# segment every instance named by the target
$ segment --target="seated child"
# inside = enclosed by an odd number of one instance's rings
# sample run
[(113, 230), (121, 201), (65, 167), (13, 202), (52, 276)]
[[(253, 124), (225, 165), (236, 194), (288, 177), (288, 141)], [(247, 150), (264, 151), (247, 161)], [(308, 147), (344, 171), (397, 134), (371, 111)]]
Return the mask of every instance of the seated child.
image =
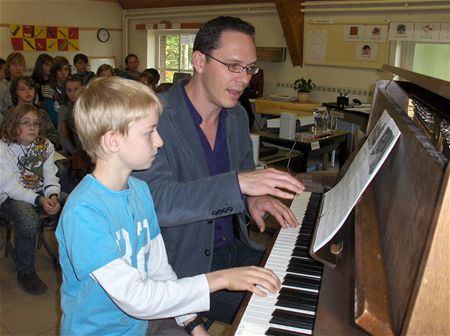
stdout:
[(76, 131), (72, 113), (74, 104), (78, 96), (78, 92), (82, 86), (82, 78), (77, 74), (76, 74), (67, 78), (64, 83), (64, 92), (58, 115), (58, 132), (60, 136), (63, 149), (66, 153), (71, 154), (82, 149), (82, 147)]
[[(10, 91), (12, 103), (12, 108), (24, 104), (34, 104), (36, 95), (35, 82), (31, 77), (27, 76), (21, 76), (15, 79), (14, 79), (11, 85)], [(45, 130), (47, 139), (51, 141), (56, 150), (61, 148), (61, 142), (60, 137), (48, 114), (45, 110), (40, 109), (35, 105), (38, 109), (42, 116), (44, 120)], [(9, 109), (6, 113), (10, 113)]]
[[(272, 271), (254, 266), (217, 271), (188, 278), (178, 279), (168, 262), (165, 249), (148, 184), (130, 175), (131, 171), (150, 167), (162, 142), (157, 130), (158, 119), (162, 109), (162, 104), (153, 91), (141, 83), (117, 77), (103, 77), (93, 81), (81, 91), (74, 108), (74, 117), (79, 136), (84, 148), (96, 164), (92, 174), (87, 175), (73, 191), (62, 212), (56, 234), (58, 239), (63, 279), (61, 290), (61, 301), (62, 311), (61, 334), (98, 335), (146, 335), (147, 327), (153, 330), (157, 319), (175, 317), (178, 324), (194, 328), (193, 332), (206, 333), (201, 325), (189, 324), (196, 316), (187, 314), (208, 310), (210, 293), (223, 289), (234, 290), (248, 290), (262, 296), (266, 295), (257, 285), (264, 287), (273, 293), (280, 289), (280, 281)], [(176, 325), (169, 335), (186, 335), (185, 331)]]
[(55, 126), (57, 127), (58, 117), (58, 113), (60, 106), (60, 100), (64, 92), (64, 83), (65, 79), (71, 75), (70, 70), (70, 66), (69, 62), (65, 57), (61, 56), (56, 56), (52, 61), (51, 69), (50, 70), (51, 76), (49, 84), (42, 86), (43, 105), (45, 110), (46, 110)]
[(88, 71), (89, 62), (88, 57), (84, 54), (76, 54), (73, 59), (73, 63), (76, 69), (76, 73), (80, 76), (82, 80), (82, 84), (85, 85), (91, 80), (95, 78), (95, 73), (91, 71)]
[(98, 67), (96, 75), (98, 77), (110, 77), (114, 76), (114, 70), (112, 66), (108, 64), (103, 64)]
[(36, 239), (41, 223), (40, 214), (57, 215), (67, 195), (60, 191), (59, 179), (56, 175), (57, 169), (54, 163), (54, 148), (49, 140), (45, 138), (44, 130), (41, 126), (43, 121), (42, 117), (36, 107), (30, 104), (20, 104), (12, 112), (7, 114), (0, 130), (0, 176), (9, 176), (8, 180), (4, 183), (0, 192), (0, 209), (3, 214), (15, 223), (15, 245), (17, 277), (19, 285), (29, 294), (42, 294), (48, 289), (35, 272), (35, 257)]

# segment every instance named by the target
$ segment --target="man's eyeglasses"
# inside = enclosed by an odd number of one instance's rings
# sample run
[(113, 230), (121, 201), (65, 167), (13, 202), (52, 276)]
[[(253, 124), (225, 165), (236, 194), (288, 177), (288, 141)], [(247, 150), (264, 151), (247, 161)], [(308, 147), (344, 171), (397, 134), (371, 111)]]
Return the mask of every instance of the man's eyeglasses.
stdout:
[(30, 127), (36, 128), (40, 128), (41, 126), (41, 122), (39, 121), (32, 122), (30, 121), (21, 121), (23, 122), (18, 122), (17, 124), (27, 128), (32, 128)]
[(243, 66), (239, 64), (235, 63), (228, 64), (223, 62), (216, 58), (208, 54), (204, 53), (203, 54), (208, 57), (209, 57), (218, 62), (226, 66), (230, 72), (237, 73), (241, 73), (245, 70), (247, 74), (252, 75), (258, 73), (259, 69), (258, 67), (254, 66)]

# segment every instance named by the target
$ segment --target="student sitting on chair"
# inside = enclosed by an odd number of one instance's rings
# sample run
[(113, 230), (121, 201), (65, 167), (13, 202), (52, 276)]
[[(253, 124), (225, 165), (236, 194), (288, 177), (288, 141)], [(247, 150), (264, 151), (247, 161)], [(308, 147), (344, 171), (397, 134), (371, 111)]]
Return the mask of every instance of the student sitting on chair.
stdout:
[(35, 269), (35, 257), (36, 237), (41, 225), (41, 214), (57, 215), (67, 195), (60, 192), (59, 180), (56, 174), (58, 169), (54, 163), (54, 148), (50, 141), (45, 138), (45, 130), (42, 126), (44, 120), (36, 107), (30, 104), (21, 104), (5, 116), (0, 133), (0, 176), (11, 176), (0, 191), (0, 211), (15, 224), (15, 246), (17, 277), (19, 285), (29, 294), (43, 294), (48, 288), (37, 275)]

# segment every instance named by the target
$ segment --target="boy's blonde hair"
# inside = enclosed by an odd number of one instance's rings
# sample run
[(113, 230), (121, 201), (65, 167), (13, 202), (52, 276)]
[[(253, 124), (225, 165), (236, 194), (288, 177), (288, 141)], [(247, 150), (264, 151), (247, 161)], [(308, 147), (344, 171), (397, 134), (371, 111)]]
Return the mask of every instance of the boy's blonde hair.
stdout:
[(139, 82), (118, 77), (101, 77), (90, 82), (86, 87), (82, 88), (73, 110), (76, 129), (84, 149), (95, 163), (97, 157), (103, 157), (107, 154), (101, 149), (100, 143), (101, 137), (109, 131), (113, 131), (118, 132), (123, 135), (127, 135), (129, 129), (133, 123), (147, 116), (151, 113), (155, 113), (160, 114), (162, 110), (162, 103), (153, 91), (148, 87)]

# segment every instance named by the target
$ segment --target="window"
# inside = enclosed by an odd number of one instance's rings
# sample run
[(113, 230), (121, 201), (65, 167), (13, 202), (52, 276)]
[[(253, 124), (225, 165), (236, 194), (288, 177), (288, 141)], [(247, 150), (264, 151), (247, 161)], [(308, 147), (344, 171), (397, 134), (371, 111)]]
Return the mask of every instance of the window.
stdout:
[(450, 58), (450, 44), (440, 43), (403, 42), (397, 41), (395, 47), (390, 50), (395, 50), (395, 58), (394, 65), (401, 68), (423, 74), (428, 76), (450, 81), (450, 64), (448, 61)]
[(157, 68), (159, 71), (161, 76), (160, 83), (168, 82), (172, 82), (174, 73), (177, 72), (193, 74), (193, 67), (191, 61), (194, 40), (196, 32), (167, 33), (156, 34), (156, 42), (158, 55), (157, 60)]

